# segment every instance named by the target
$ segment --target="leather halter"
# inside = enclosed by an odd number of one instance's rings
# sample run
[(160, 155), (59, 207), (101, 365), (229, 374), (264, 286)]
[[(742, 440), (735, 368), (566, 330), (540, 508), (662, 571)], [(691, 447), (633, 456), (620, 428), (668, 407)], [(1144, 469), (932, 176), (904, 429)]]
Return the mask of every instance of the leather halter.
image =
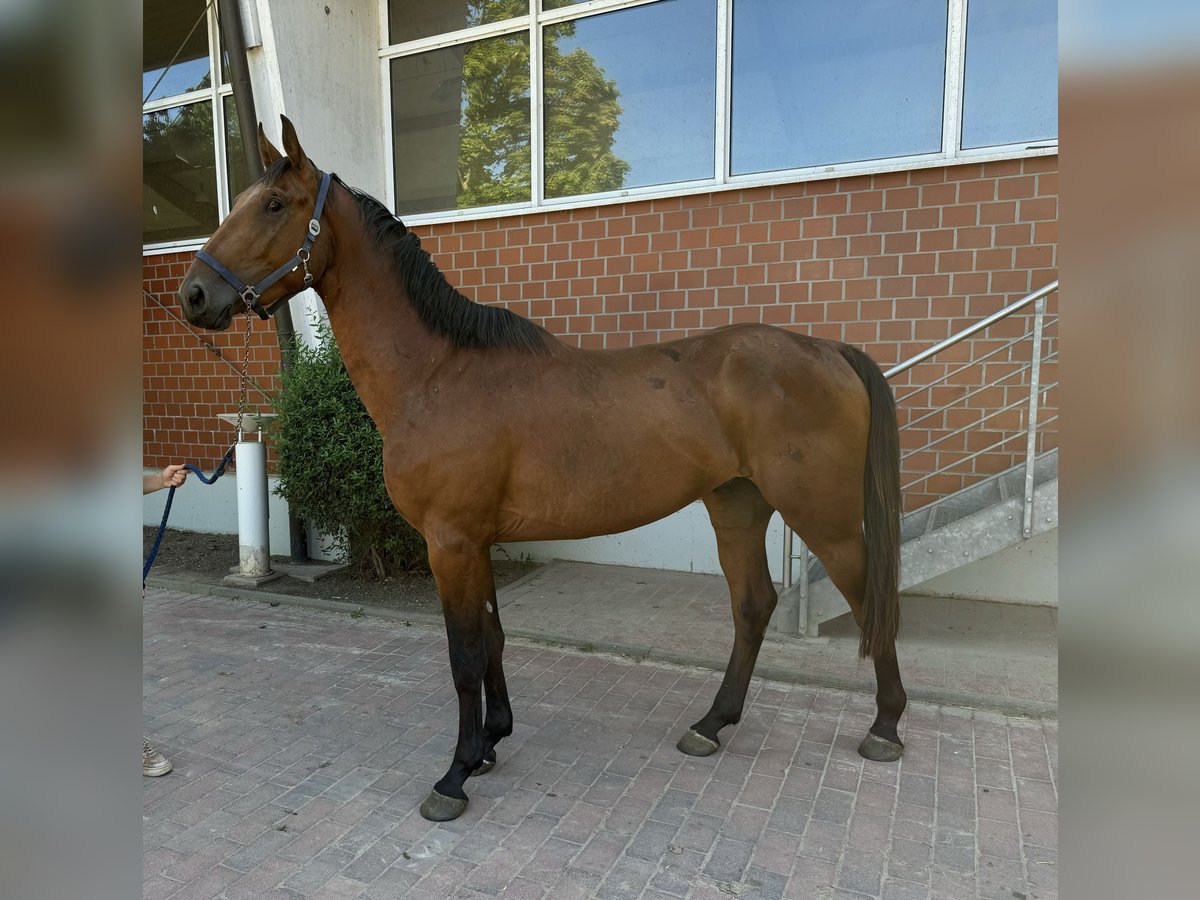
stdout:
[(274, 302), (270, 308), (263, 308), (261, 301), (262, 294), (277, 282), (300, 267), (304, 267), (304, 288), (312, 287), (314, 279), (307, 266), (311, 249), (321, 230), (320, 221), (331, 181), (331, 173), (321, 172), (321, 180), (312, 216), (307, 227), (307, 231), (303, 244), (292, 258), (255, 285), (249, 285), (203, 249), (198, 251), (195, 256), (213, 269), (237, 291), (247, 308), (258, 314), (265, 321), (279, 305), (295, 294), (290, 294)]

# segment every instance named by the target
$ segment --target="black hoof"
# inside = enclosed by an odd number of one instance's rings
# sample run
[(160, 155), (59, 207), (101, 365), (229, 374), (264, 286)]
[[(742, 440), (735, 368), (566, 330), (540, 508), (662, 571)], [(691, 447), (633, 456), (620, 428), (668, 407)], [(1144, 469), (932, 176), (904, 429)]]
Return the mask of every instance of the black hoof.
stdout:
[(497, 764), (497, 760), (494, 752), (490, 758), (486, 756), (480, 766), (472, 772), (472, 776), (476, 776), (483, 775), (493, 770)]
[(428, 820), (437, 822), (448, 821), (458, 818), (466, 809), (468, 804), (468, 798), (454, 798), (443, 796), (434, 789), (421, 805), (419, 810), (422, 817)]
[(688, 755), (700, 757), (710, 756), (718, 750), (720, 746), (719, 742), (708, 738), (691, 729), (690, 729), (678, 740), (677, 749)]
[(893, 762), (901, 758), (903, 751), (903, 744), (885, 739), (873, 733), (869, 733), (859, 746), (858, 751), (861, 756), (866, 759), (879, 762)]

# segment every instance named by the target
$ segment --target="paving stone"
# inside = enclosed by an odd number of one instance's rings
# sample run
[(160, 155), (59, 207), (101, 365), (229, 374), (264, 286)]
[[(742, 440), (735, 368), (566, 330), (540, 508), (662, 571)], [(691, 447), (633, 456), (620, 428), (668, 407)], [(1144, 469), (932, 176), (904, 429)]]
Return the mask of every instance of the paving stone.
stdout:
[[(702, 760), (677, 753), (673, 740), (707, 709), (721, 677), (710, 671), (540, 646), (510, 638), (505, 660), (518, 723), (494, 774), (467, 783), (472, 802), (461, 819), (438, 825), (421, 820), (415, 808), (448, 763), (458, 723), (443, 633), (415, 626), (400, 634), (388, 622), (151, 589), (145, 606), (144, 686), (148, 737), (170, 736), (175, 773), (144, 785), (146, 897), (301, 900), (392, 900), (396, 898), (674, 898), (724, 900), (737, 885), (756, 900), (832, 897), (894, 899), (1057, 895), (1057, 726), (998, 714), (913, 703), (906, 719), (906, 757), (899, 765), (864, 763), (854, 752), (875, 711), (872, 695), (754, 680), (743, 721), (722, 733), (723, 750)], [(695, 602), (694, 577), (671, 575), (658, 584), (649, 623), (614, 615), (607, 626), (649, 639), (674, 627), (677, 640), (726, 644), (718, 626), (697, 614), (692, 639), (662, 609)], [(603, 568), (575, 594), (600, 609), (614, 589)], [(521, 618), (536, 599), (531, 590), (506, 605), (506, 620)], [(938, 663), (943, 680), (955, 677), (951, 660)], [(860, 664), (852, 656), (838, 664), (853, 673)], [(825, 659), (823, 650), (807, 649), (809, 662)]]

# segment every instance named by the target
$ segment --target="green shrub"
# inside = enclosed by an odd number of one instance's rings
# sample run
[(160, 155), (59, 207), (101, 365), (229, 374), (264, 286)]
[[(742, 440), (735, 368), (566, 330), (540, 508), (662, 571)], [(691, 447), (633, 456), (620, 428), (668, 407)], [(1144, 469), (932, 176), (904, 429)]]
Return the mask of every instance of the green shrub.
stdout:
[(292, 371), (282, 379), (282, 391), (275, 399), (277, 418), (274, 438), (278, 456), (279, 482), (276, 492), (287, 501), (295, 513), (334, 538), (336, 548), (361, 570), (380, 576), (427, 567), (427, 554), (423, 538), (399, 515), (389, 499), (383, 480), (382, 439), (350, 380), (330, 329), (325, 322), (318, 326), (319, 347), (308, 347), (298, 337), (293, 353)]

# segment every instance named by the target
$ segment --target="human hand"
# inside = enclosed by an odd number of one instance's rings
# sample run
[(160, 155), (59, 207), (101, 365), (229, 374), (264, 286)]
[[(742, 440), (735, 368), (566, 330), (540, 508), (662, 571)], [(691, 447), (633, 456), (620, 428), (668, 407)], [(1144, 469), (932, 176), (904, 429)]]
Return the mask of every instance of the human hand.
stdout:
[(164, 488), (177, 487), (183, 484), (186, 480), (188, 472), (184, 464), (168, 465), (161, 473), (162, 484)]

